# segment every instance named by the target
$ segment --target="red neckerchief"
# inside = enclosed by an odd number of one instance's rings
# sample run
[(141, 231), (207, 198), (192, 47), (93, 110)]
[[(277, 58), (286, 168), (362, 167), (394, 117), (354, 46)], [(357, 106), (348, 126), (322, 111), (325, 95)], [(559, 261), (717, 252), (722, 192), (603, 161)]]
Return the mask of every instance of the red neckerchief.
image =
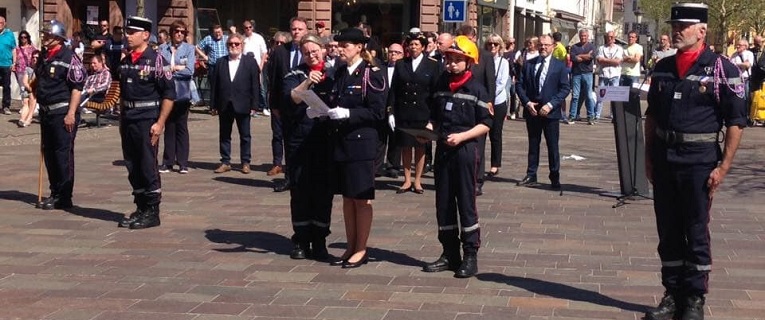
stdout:
[(450, 91), (453, 93), (455, 92), (467, 82), (472, 76), (472, 71), (468, 70), (464, 72), (464, 73), (451, 76), (449, 84)]
[(706, 44), (702, 44), (702, 45), (698, 50), (694, 51), (678, 51), (677, 54), (676, 64), (679, 77), (684, 78), (686, 74), (690, 68), (697, 59), (701, 52), (706, 48)]
[(144, 51), (139, 51), (135, 50), (131, 52), (131, 60), (133, 64), (136, 64), (138, 61), (143, 52)]
[(61, 45), (57, 45), (57, 46), (53, 48), (48, 50), (46, 58), (46, 60), (51, 60), (51, 58), (57, 54), (61, 49), (62, 47)]
[(321, 80), (323, 81), (325, 79), (326, 75), (323, 73), (325, 65), (325, 61), (322, 60), (318, 65), (314, 66), (309, 66), (310, 71), (317, 71), (322, 72), (322, 76)]

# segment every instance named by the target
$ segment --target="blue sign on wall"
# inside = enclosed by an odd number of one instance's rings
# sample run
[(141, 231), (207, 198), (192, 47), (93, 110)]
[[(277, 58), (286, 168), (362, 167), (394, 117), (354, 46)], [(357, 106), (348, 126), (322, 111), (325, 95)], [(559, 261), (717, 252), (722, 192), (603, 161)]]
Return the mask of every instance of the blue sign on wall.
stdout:
[(443, 17), (443, 22), (448, 23), (462, 23), (466, 21), (467, 15), (467, 7), (466, 0), (444, 0), (442, 5)]

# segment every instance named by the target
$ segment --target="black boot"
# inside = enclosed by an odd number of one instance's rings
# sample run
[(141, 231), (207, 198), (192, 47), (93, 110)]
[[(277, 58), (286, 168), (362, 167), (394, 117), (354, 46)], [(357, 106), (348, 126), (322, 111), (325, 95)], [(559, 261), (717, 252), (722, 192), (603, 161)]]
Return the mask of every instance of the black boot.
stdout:
[(40, 208), (43, 210), (64, 209), (68, 209), (73, 206), (71, 198), (62, 198), (58, 196), (50, 197), (40, 204)]
[(290, 253), (290, 258), (293, 259), (307, 259), (310, 255), (311, 251), (310, 246), (310, 244), (306, 242), (296, 242), (291, 252)]
[(50, 197), (46, 198), (44, 198), (36, 204), (36, 208), (41, 209), (47, 205), (48, 205), (53, 202), (56, 197), (58, 196), (52, 195)]
[(311, 256), (314, 260), (321, 261), (329, 261), (330, 256), (326, 247), (326, 240), (323, 238), (314, 240), (311, 244)]
[(457, 270), (462, 262), (460, 254), (459, 249), (444, 249), (442, 255), (435, 261), (431, 263), (426, 264), (423, 268), (423, 272), (439, 272), (448, 270), (455, 271)]
[(473, 276), (477, 273), (478, 269), (477, 262), (477, 253), (472, 252), (470, 253), (465, 253), (463, 260), (459, 268), (455, 273), (455, 277), (460, 278), (468, 278)]
[(139, 206), (138, 208), (137, 206), (136, 211), (135, 211), (128, 216), (123, 217), (123, 219), (118, 223), (118, 227), (123, 228), (127, 228), (133, 223), (137, 221), (139, 216), (142, 215), (145, 210), (143, 207)]
[(160, 225), (160, 221), (159, 214), (160, 214), (159, 205), (151, 205), (147, 207), (143, 214), (139, 214), (136, 220), (129, 225), (129, 229), (143, 229), (148, 228), (155, 227)]
[(695, 295), (691, 295), (686, 297), (681, 320), (704, 320), (704, 311), (705, 299), (703, 296)]
[(644, 319), (647, 320), (670, 320), (678, 318), (680, 309), (678, 305), (678, 300), (676, 299), (676, 295), (665, 292), (664, 296), (657, 307), (646, 312)]

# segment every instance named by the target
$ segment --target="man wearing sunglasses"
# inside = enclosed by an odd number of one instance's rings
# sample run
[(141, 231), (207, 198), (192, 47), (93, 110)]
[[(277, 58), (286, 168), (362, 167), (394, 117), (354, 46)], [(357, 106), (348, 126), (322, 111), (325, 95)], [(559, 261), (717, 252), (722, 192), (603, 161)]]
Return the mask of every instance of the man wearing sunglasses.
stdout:
[(240, 150), (241, 172), (245, 174), (250, 174), (251, 148), (250, 117), (251, 109), (258, 104), (260, 88), (260, 70), (257, 65), (257, 61), (251, 56), (242, 54), (244, 41), (241, 35), (233, 33), (228, 37), (227, 44), (229, 54), (225, 57), (220, 58), (214, 68), (215, 72), (209, 75), (213, 83), (212, 92), (213, 111), (219, 115), (219, 136), (221, 163), (214, 173), (223, 173), (231, 170), (231, 137), (232, 125), (236, 122), (240, 140)]

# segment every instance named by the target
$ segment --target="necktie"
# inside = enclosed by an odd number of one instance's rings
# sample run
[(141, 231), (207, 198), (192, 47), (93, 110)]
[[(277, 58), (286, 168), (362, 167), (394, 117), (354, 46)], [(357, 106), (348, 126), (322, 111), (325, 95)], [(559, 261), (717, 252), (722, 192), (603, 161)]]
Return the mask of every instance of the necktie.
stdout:
[(299, 52), (298, 50), (294, 50), (294, 54), (292, 62), (291, 67), (292, 68), (296, 67), (299, 63), (300, 59), (299, 58)]
[(541, 91), (542, 85), (540, 82), (541, 75), (544, 68), (545, 60), (547, 59), (541, 58), (538, 69), (537, 70), (535, 74), (535, 83), (537, 86), (538, 91)]

